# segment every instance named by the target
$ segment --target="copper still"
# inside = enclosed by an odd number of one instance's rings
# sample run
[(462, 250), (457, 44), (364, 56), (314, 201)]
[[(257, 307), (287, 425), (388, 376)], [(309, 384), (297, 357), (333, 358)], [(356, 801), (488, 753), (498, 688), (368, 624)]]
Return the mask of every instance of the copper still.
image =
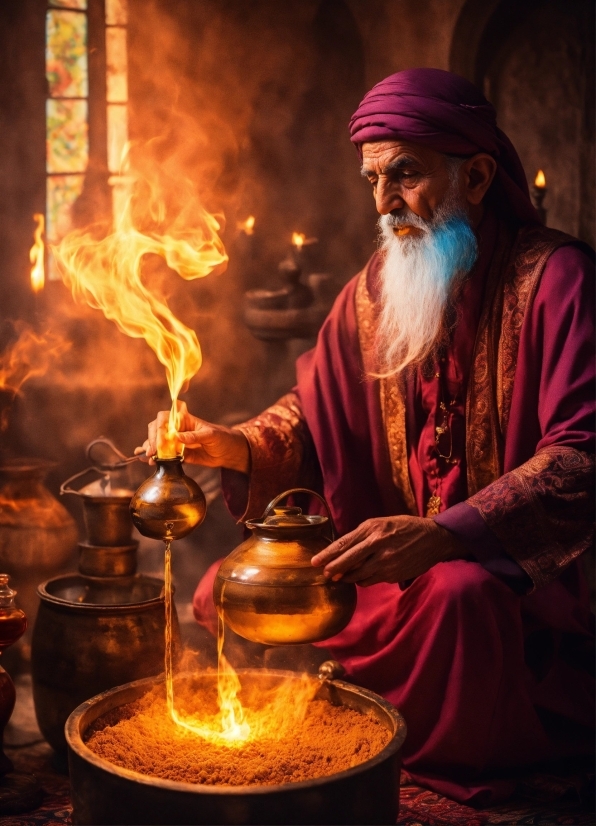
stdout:
[[(214, 600), (218, 610), (222, 610), (225, 623), (239, 635), (249, 640), (270, 645), (282, 645), (317, 642), (331, 637), (343, 629), (351, 619), (356, 606), (356, 587), (353, 583), (334, 582), (325, 578), (322, 569), (311, 566), (311, 558), (333, 540), (332, 518), (326, 501), (313, 491), (296, 487), (279, 495), (269, 504), (260, 520), (249, 520), (245, 524), (254, 534), (230, 554), (221, 564), (214, 583)], [(303, 514), (300, 507), (282, 507), (278, 504), (284, 499), (300, 492), (317, 497), (327, 509), (328, 516)]]
[[(45, 485), (45, 478), (56, 463), (34, 458), (4, 459), (0, 465), (0, 569), (9, 575), (13, 585), (19, 594), (19, 602), (29, 619), (29, 629), (33, 626), (39, 603), (36, 587), (40, 581), (60, 573), (72, 558), (77, 542), (77, 529), (75, 521), (66, 509), (50, 492)], [(25, 663), (30, 659), (31, 630), (28, 630), (18, 645), (9, 653), (14, 660), (13, 650)]]
[[(34, 703), (39, 726), (44, 736), (56, 751), (65, 753), (64, 725), (71, 711), (89, 697), (125, 682), (162, 673), (164, 665), (165, 607), (163, 580), (136, 574), (138, 541), (132, 539), (132, 524), (129, 511), (134, 486), (129, 483), (123, 469), (131, 460), (127, 459), (95, 466), (69, 479), (62, 485), (61, 492), (78, 495), (83, 504), (87, 536), (86, 541), (79, 542), (79, 572), (51, 579), (41, 584), (37, 590), (41, 601), (32, 641), (32, 674)], [(76, 479), (93, 470), (101, 477), (77, 490), (70, 486)], [(174, 644), (178, 646), (179, 632), (175, 608), (173, 618)]]

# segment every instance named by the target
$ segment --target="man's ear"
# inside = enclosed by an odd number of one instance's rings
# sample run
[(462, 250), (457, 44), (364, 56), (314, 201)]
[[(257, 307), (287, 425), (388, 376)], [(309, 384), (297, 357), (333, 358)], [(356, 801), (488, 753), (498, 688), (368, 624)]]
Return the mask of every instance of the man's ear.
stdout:
[(482, 201), (494, 178), (497, 168), (497, 163), (491, 155), (483, 153), (479, 153), (468, 159), (463, 163), (462, 168), (464, 183), (464, 190), (467, 201), (472, 205), (479, 205)]

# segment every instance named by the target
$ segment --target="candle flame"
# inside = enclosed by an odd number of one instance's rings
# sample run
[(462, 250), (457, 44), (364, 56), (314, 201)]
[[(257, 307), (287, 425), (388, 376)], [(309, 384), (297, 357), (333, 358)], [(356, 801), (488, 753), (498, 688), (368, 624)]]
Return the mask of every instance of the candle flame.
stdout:
[(539, 188), (546, 188), (546, 181), (545, 176), (543, 170), (539, 169), (537, 173), (535, 178), (534, 185)]
[(228, 258), (219, 235), (220, 224), (216, 217), (206, 211), (198, 200), (191, 182), (177, 171), (174, 164), (153, 164), (142, 157), (138, 159), (143, 171), (128, 176), (132, 183), (122, 202), (120, 214), (115, 216), (113, 231), (106, 234), (96, 226), (72, 230), (52, 249), (63, 281), (69, 286), (75, 299), (103, 312), (124, 333), (134, 338), (144, 338), (164, 367), (172, 403), (167, 434), (157, 446), (160, 458), (171, 458), (181, 453), (181, 445), (176, 438), (180, 416), (177, 403), (178, 395), (202, 365), (202, 354), (196, 333), (183, 324), (171, 311), (165, 298), (149, 288), (144, 278), (147, 256), (158, 256), (173, 270), (186, 280), (201, 278), (216, 270), (225, 270)]
[(29, 256), (32, 267), (31, 272), (31, 285), (34, 292), (37, 293), (43, 289), (45, 281), (44, 254), (44, 244), (43, 235), (45, 227), (45, 219), (44, 215), (40, 213), (37, 213), (32, 216), (37, 223), (34, 233), (34, 243), (30, 250)]
[(256, 221), (255, 216), (250, 215), (245, 221), (237, 222), (237, 228), (248, 236), (253, 235), (254, 231), (255, 221)]
[(313, 244), (317, 243), (318, 239), (313, 237), (309, 238), (308, 239), (304, 233), (292, 232), (292, 245), (294, 246), (299, 250), (304, 246)]

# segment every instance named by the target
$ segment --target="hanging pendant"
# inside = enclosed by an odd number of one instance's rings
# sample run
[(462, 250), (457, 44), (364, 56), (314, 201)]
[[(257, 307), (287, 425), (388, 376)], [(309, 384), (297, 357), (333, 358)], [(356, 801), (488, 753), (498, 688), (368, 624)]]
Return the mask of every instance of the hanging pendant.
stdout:
[(439, 514), (441, 504), (441, 500), (440, 496), (434, 494), (430, 496), (427, 505), (426, 516), (429, 517)]

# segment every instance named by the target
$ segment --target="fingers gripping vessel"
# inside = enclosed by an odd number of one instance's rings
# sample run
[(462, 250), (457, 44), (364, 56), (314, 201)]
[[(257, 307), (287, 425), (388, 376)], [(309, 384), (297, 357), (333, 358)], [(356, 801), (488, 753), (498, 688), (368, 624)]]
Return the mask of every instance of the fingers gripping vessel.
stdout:
[[(236, 633), (252, 641), (272, 645), (310, 643), (328, 639), (343, 629), (351, 619), (356, 605), (356, 586), (350, 583), (334, 582), (326, 579), (321, 568), (313, 568), (311, 558), (328, 545), (333, 537), (331, 517), (326, 501), (313, 491), (297, 488), (282, 493), (271, 502), (260, 520), (252, 520), (245, 522), (253, 535), (230, 554), (221, 564), (214, 583), (214, 600), (218, 611), (222, 609), (225, 622)], [(300, 507), (280, 507), (278, 503), (295, 493), (307, 493), (320, 499), (330, 516), (304, 515)]]

